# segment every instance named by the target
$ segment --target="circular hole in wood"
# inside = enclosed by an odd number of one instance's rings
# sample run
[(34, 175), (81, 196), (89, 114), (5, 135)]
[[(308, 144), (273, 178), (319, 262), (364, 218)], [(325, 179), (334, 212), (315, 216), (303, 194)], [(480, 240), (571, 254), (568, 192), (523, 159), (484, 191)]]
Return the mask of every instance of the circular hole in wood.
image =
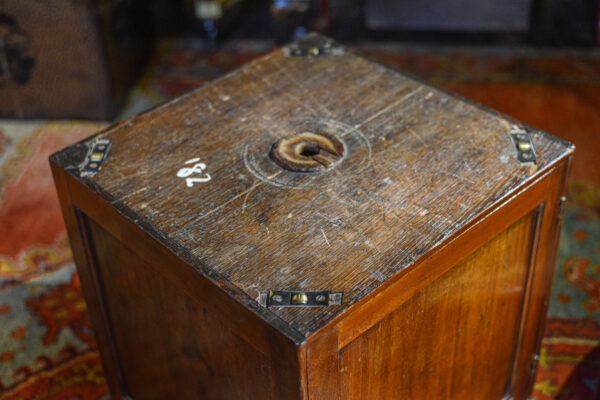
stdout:
[(271, 159), (278, 165), (287, 170), (295, 172), (319, 172), (332, 168), (341, 162), (344, 157), (345, 149), (343, 142), (335, 136), (323, 131), (316, 132), (302, 132), (292, 137), (279, 139), (272, 146), (269, 154)]
[(317, 144), (316, 146), (314, 143), (308, 142), (304, 142), (299, 144), (296, 148), (299, 155), (306, 157), (311, 157), (320, 153), (320, 149)]

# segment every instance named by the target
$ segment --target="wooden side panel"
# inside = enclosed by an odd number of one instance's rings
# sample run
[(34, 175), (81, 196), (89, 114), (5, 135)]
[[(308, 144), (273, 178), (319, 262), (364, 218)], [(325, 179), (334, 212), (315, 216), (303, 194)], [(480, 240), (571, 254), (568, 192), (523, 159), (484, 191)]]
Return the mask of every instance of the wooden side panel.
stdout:
[(527, 276), (537, 217), (536, 210), (522, 218), (367, 331), (340, 351), (341, 399), (377, 399), (468, 398), (501, 399), (507, 391), (515, 354)]
[[(144, 379), (135, 376), (156, 376), (151, 372), (164, 367), (159, 364), (146, 362), (133, 363), (129, 357), (150, 356), (155, 352), (165, 355), (165, 347), (173, 350), (165, 363), (169, 365), (187, 365), (189, 359), (202, 354), (185, 344), (198, 345), (201, 335), (210, 330), (209, 340), (231, 339), (223, 347), (237, 356), (209, 351), (208, 356), (222, 357), (227, 362), (229, 385), (235, 385), (235, 366), (244, 362), (245, 368), (251, 369), (240, 385), (246, 385), (256, 374), (254, 369), (259, 368), (260, 380), (253, 381), (251, 385), (269, 385), (274, 393), (259, 398), (307, 399), (307, 387), (304, 344), (298, 344), (231, 298), (227, 292), (219, 288), (197, 270), (144, 234), (143, 229), (124, 217), (61, 169), (51, 163), (70, 240), (105, 371), (113, 399), (139, 398), (153, 398), (153, 393), (136, 396), (136, 385)], [(174, 389), (186, 393), (187, 387), (199, 387), (188, 369), (181, 367), (168, 372)], [(175, 320), (185, 321), (187, 330), (176, 336), (167, 326)], [(142, 320), (150, 315), (148, 309), (137, 319), (137, 307), (159, 307), (151, 314), (156, 317), (152, 322)], [(221, 398), (227, 394), (196, 393), (192, 398)], [(125, 289), (131, 296), (129, 303), (121, 304), (112, 297), (118, 294), (118, 299), (125, 297)], [(257, 388), (236, 398), (245, 399), (256, 398)], [(147, 347), (135, 345), (146, 335), (153, 340), (143, 340)], [(130, 330), (132, 326), (147, 328), (143, 333)], [(267, 369), (260, 361), (267, 360), (272, 364)], [(160, 382), (145, 382), (150, 389)], [(212, 370), (222, 372), (222, 363)], [(195, 373), (203, 368), (193, 363)], [(235, 350), (238, 343), (246, 348)], [(142, 352), (134, 356), (124, 353)], [(178, 395), (166, 398), (186, 398)], [(181, 376), (190, 377), (186, 382)]]
[(124, 387), (121, 372), (116, 363), (116, 357), (111, 334), (108, 330), (108, 325), (105, 319), (106, 315), (103, 304), (99, 295), (96, 278), (93, 274), (93, 270), (88, 267), (92, 264), (90, 257), (89, 249), (81, 234), (80, 225), (80, 216), (76, 213), (71, 192), (69, 188), (68, 175), (59, 167), (51, 161), (51, 167), (60, 202), (61, 208), (78, 273), (81, 283), (87, 307), (102, 361), (103, 371), (111, 392), (111, 397), (115, 400), (123, 399), (122, 394), (126, 391)]
[[(410, 304), (418, 311), (427, 301), (421, 298), (426, 293), (444, 288), (440, 280), (464, 266), (469, 260), (483, 255), (478, 249), (487, 247), (501, 236), (531, 217), (528, 243), (524, 241), (522, 234), (515, 234), (504, 242), (514, 244), (507, 251), (528, 251), (529, 255), (520, 262), (521, 287), (513, 287), (522, 300), (518, 312), (517, 330), (506, 333), (508, 324), (497, 324), (498, 335), (512, 334), (513, 344), (509, 368), (504, 369), (505, 376), (498, 380), (497, 365), (488, 379), (503, 381), (504, 394), (516, 399), (526, 399), (531, 390), (550, 291), (557, 247), (565, 182), (570, 159), (566, 159), (530, 186), (510, 199), (494, 212), (453, 240), (446, 246), (410, 269), (362, 304), (308, 339), (308, 366), (318, 369), (309, 374), (310, 399), (345, 399), (348, 392), (360, 395), (349, 379), (367, 380), (378, 376), (361, 376), (361, 367), (356, 367), (350, 378), (347, 368), (350, 359), (349, 352), (352, 346), (363, 347), (354, 353), (361, 364), (381, 355), (390, 344), (389, 338), (372, 353), (361, 339), (365, 334), (377, 340), (377, 330)], [(439, 328), (441, 323), (436, 319), (431, 325), (404, 322), (406, 331), (387, 329), (386, 333), (400, 341), (415, 340), (409, 337), (424, 338), (448, 334), (446, 330)], [(392, 365), (390, 374), (381, 373), (382, 384), (391, 387), (406, 385), (405, 379), (408, 374), (399, 375)], [(465, 360), (488, 350), (482, 346), (473, 348), (458, 348), (465, 358), (457, 361), (457, 366), (466, 365)], [(333, 391), (316, 388), (313, 380), (319, 380), (327, 370), (327, 382), (332, 382), (339, 394), (328, 396)], [(506, 318), (507, 307), (506, 298), (509, 292), (499, 292), (502, 307), (493, 308), (493, 317)], [(499, 260), (505, 260), (502, 255), (481, 266), (487, 270)], [(456, 310), (445, 307), (445, 317), (455, 317)], [(470, 320), (471, 314), (464, 311), (464, 307), (461, 303), (460, 316)], [(413, 382), (416, 386), (430, 385), (424, 380)], [(439, 345), (445, 346), (448, 341), (432, 339)], [(337, 347), (329, 338), (331, 334), (338, 339)], [(469, 370), (453, 369), (455, 376)], [(458, 393), (451, 398), (464, 398), (464, 393)], [(346, 376), (334, 377), (331, 370)], [(479, 340), (481, 332), (477, 330), (474, 340)], [(486, 274), (472, 279), (486, 279)], [(398, 324), (404, 320), (398, 316)], [(432, 359), (432, 365), (440, 362)], [(512, 270), (519, 271), (514, 264)], [(478, 385), (486, 386), (482, 380)], [(398, 362), (396, 367), (405, 365)]]
[(308, 370), (307, 373), (310, 399), (339, 399), (340, 394), (339, 387), (340, 383), (339, 364), (339, 356), (337, 351), (331, 351), (331, 349), (337, 349), (338, 339), (338, 330), (332, 329), (321, 335), (307, 347)]
[(528, 397), (532, 389), (537, 366), (538, 355), (541, 343), (551, 290), (562, 220), (566, 181), (570, 166), (571, 156), (565, 162), (561, 163), (547, 181), (545, 187), (545, 195), (543, 213), (540, 219), (537, 242), (540, 244), (534, 257), (528, 294), (523, 315), (521, 344), (515, 363), (515, 368), (513, 372), (513, 397), (519, 399)]
[(300, 393), (300, 389), (291, 390), (276, 379), (278, 364), (285, 366), (291, 360), (276, 360), (271, 352), (261, 352), (245, 341), (222, 323), (207, 306), (185, 294), (181, 289), (165, 278), (90, 218), (83, 216), (83, 227), (89, 235), (97, 277), (106, 306), (109, 327), (114, 338), (118, 364), (124, 376), (124, 388), (133, 399), (164, 399), (168, 398), (187, 399), (272, 399), (289, 398), (289, 393)]

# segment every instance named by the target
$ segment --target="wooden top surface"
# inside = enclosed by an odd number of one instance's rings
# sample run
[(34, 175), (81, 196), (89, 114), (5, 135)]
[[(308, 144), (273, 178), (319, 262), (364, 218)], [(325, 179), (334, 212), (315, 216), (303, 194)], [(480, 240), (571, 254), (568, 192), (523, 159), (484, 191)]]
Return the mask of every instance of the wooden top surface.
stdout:
[[(233, 295), (250, 308), (283, 326), (296, 339), (309, 335), (471, 222), (475, 217), (572, 151), (570, 144), (534, 129), (531, 135), (537, 157), (537, 167), (520, 164), (510, 133), (514, 122), (339, 47), (333, 54), (314, 56), (294, 56), (284, 47), (184, 96), (102, 132), (99, 136), (113, 138), (111, 152), (101, 171), (92, 178), (78, 178), (130, 217), (143, 222), (153, 236), (172, 249), (182, 249), (192, 255), (199, 272), (227, 281), (241, 290)], [(316, 173), (291, 172), (280, 167), (268, 156), (273, 142), (304, 132), (325, 132), (342, 140), (345, 147), (344, 158), (332, 168)], [(260, 292), (271, 289), (335, 290), (344, 291), (342, 306), (299, 308), (262, 308), (256, 301)], [(74, 163), (67, 149), (53, 157), (64, 168)], [(186, 184), (186, 178), (201, 178), (190, 187)], [(205, 164), (193, 172), (183, 169)]]

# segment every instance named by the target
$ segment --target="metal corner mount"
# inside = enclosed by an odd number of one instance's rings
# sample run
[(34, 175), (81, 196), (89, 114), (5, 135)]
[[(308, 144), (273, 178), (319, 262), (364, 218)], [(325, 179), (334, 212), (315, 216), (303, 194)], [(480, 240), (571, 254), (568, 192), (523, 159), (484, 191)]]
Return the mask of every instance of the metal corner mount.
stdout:
[(270, 290), (260, 293), (258, 301), (264, 307), (312, 307), (336, 305), (342, 304), (343, 292), (339, 291), (324, 290), (318, 291), (284, 290)]
[(88, 151), (83, 162), (79, 166), (81, 177), (90, 177), (95, 175), (99, 172), (107, 158), (112, 144), (112, 139), (108, 138), (99, 138), (87, 143)]
[(511, 136), (515, 145), (517, 152), (517, 157), (519, 161), (523, 164), (536, 164), (537, 159), (535, 151), (529, 130), (527, 128), (515, 125), (513, 125), (511, 131)]
[(312, 34), (299, 39), (284, 49), (285, 54), (286, 56), (305, 57), (315, 57), (327, 55), (337, 55), (343, 53), (342, 47), (335, 43), (333, 40), (320, 35)]

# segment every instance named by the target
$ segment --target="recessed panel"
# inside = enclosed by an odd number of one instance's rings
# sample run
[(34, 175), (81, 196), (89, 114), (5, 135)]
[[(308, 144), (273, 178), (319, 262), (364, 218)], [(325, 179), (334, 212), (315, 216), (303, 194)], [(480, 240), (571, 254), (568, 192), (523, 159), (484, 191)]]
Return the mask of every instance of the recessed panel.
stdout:
[(449, 271), (343, 349), (340, 354), (342, 399), (443, 399), (447, 398), (468, 399), (501, 399), (506, 393), (513, 365), (533, 238), (534, 227), (537, 213), (533, 212), (518, 221)]
[(271, 356), (261, 353), (222, 324), (215, 315), (200, 303), (186, 295), (182, 288), (178, 287), (158, 273), (135, 254), (91, 219), (86, 218), (95, 253), (97, 273), (99, 277), (103, 300), (106, 305), (110, 327), (114, 338), (118, 361), (123, 374), (127, 393), (135, 399), (155, 400), (174, 399), (240, 399), (244, 398), (261, 399), (273, 399), (279, 390), (274, 380), (275, 373)]

